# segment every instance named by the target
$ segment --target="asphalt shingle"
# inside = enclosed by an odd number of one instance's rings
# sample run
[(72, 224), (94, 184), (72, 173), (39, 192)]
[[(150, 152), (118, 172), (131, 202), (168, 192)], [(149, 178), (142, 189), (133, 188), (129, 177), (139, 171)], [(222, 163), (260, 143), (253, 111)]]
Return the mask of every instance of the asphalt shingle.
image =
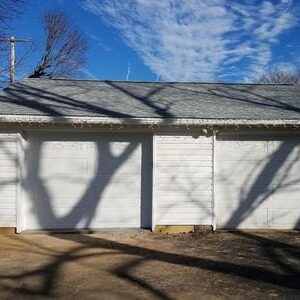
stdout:
[(16, 83), (0, 93), (0, 115), (30, 115), (53, 116), (71, 116), (131, 118), (170, 118), (179, 119), (183, 118), (200, 119), (242, 119), (265, 120), (300, 119), (300, 86), (294, 85), (252, 84), (186, 83), (99, 81), (54, 79), (27, 79)]

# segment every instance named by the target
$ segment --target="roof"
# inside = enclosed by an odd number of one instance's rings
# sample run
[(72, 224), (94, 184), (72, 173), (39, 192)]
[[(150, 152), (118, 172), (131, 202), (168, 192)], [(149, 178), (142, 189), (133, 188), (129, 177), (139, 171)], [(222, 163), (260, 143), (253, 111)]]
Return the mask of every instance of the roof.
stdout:
[(112, 81), (72, 80), (62, 79), (25, 79), (14, 84), (0, 93), (0, 115), (21, 116), (74, 117), (103, 117), (123, 119), (137, 118), (142, 119), (146, 118), (213, 120), (300, 120), (300, 86), (284, 84), (238, 84), (204, 83), (146, 82)]

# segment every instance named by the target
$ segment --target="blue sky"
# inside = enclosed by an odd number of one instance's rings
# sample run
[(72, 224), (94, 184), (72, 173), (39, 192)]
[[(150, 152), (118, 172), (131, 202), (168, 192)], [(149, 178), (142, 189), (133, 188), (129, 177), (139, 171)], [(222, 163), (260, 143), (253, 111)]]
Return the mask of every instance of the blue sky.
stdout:
[[(132, 80), (151, 81), (197, 81), (246, 82), (252, 80), (270, 67), (279, 66), (286, 69), (292, 69), (300, 66), (300, 0), (282, 0), (264, 1), (246, 0), (240, 1), (208, 0), (70, 0), (29, 0), (23, 15), (13, 22), (13, 28), (10, 33), (20, 37), (28, 37), (34, 39), (39, 46), (18, 73), (19, 78), (27, 74), (41, 54), (43, 38), (43, 30), (40, 25), (41, 15), (46, 9), (53, 8), (61, 9), (71, 15), (80, 30), (87, 35), (89, 42), (86, 67), (82, 69), (79, 76), (85, 79)], [(26, 49), (26, 44), (19, 44), (17, 55)]]

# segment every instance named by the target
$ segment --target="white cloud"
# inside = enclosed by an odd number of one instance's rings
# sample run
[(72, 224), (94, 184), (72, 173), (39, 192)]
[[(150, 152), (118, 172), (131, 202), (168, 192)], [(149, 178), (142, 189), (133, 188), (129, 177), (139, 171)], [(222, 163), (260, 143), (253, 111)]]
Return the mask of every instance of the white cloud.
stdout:
[(277, 63), (275, 67), (276, 67), (282, 70), (289, 72), (296, 72), (297, 70), (297, 66), (295, 64), (288, 62), (280, 62), (278, 63)]
[[(116, 0), (83, 0), (82, 7), (92, 13), (97, 15), (109, 25), (118, 30), (126, 43), (137, 52), (147, 66), (163, 80), (172, 81), (196, 81), (224, 79), (224, 73), (229, 77), (236, 73), (236, 64), (244, 60), (248, 67), (241, 71), (242, 78), (255, 76), (266, 68), (272, 59), (272, 47), (283, 32), (295, 25), (295, 17), (291, 12), (292, 1), (282, 0), (277, 2), (271, 1), (256, 2), (252, 0), (241, 2), (230, 3), (225, 0), (130, 0), (124, 1)], [(232, 73), (227, 71), (231, 69)]]
[(99, 47), (102, 48), (103, 51), (108, 52), (112, 52), (113, 50), (111, 48), (101, 41), (100, 37), (97, 36), (93, 34), (89, 33), (88, 32), (88, 36), (93, 40), (94, 40)]
[(84, 75), (84, 79), (89, 79), (93, 80), (97, 79), (97, 76), (93, 73), (87, 68), (83, 67), (85, 68), (83, 68), (79, 71)]

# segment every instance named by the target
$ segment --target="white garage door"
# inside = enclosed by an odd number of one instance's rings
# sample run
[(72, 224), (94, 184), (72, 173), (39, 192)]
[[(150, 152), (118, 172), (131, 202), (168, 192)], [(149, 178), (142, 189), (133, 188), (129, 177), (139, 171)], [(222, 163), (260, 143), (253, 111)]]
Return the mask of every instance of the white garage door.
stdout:
[(57, 229), (121, 227), (150, 227), (151, 213), (151, 171), (149, 166), (150, 146), (148, 138), (135, 135), (115, 136), (109, 135), (73, 134), (67, 133), (63, 134), (30, 134), (28, 138), (25, 153), (25, 168), (23, 183), (26, 193), (23, 210), (24, 219), (23, 224), (23, 229)]
[(289, 138), (285, 137), (279, 138), (241, 138), (234, 137), (230, 138), (224, 138), (218, 142), (218, 170), (217, 211), (217, 227), (254, 229), (255, 228), (274, 228), (291, 229), (300, 227), (300, 138)]

